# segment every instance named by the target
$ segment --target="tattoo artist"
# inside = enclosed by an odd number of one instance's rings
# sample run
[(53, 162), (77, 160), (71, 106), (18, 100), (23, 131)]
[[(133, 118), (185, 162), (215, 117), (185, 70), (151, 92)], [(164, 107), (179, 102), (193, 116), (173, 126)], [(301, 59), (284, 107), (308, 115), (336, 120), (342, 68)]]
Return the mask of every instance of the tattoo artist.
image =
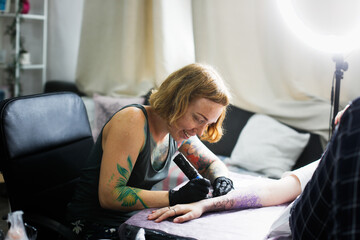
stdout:
[[(129, 105), (116, 112), (104, 126), (98, 138), (86, 164), (82, 171), (81, 178), (67, 212), (68, 219), (75, 233), (84, 239), (94, 239), (103, 238), (118, 239), (117, 228), (138, 210), (156, 207), (164, 207), (199, 201), (206, 198), (212, 183), (214, 196), (226, 195), (233, 187), (233, 183), (228, 177), (228, 171), (225, 165), (199, 139), (216, 143), (222, 136), (222, 124), (225, 117), (230, 95), (222, 79), (215, 69), (207, 65), (195, 63), (186, 66), (169, 75), (157, 90), (153, 90), (149, 99), (150, 105), (146, 106), (137, 104)], [(178, 190), (162, 191), (151, 191), (152, 186), (167, 177), (171, 158), (177, 150), (183, 153), (204, 178), (191, 180)]]

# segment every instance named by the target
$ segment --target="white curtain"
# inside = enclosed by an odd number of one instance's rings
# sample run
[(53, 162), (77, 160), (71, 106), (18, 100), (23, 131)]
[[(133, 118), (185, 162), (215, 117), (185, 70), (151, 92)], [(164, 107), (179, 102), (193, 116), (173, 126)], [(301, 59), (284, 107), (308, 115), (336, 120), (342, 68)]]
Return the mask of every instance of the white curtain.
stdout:
[(83, 20), (76, 82), (80, 88), (90, 96), (95, 92), (106, 95), (140, 95), (145, 93), (151, 88), (161, 83), (168, 74), (185, 65), (195, 61), (195, 55), (190, 0), (174, 0), (170, 1), (158, 0), (108, 0), (104, 1), (92, 0), (86, 0), (84, 6)]
[[(268, 114), (290, 125), (321, 134), (326, 139), (328, 135), (330, 112), (330, 93), (335, 64), (332, 60), (332, 54), (323, 53), (308, 46), (300, 40), (290, 31), (281, 17), (275, 1), (261, 0), (215, 0), (211, 1), (203, 0), (193, 1), (195, 42), (196, 56), (197, 60), (207, 62), (217, 67), (227, 81), (233, 93), (233, 103), (238, 106), (253, 111)], [(346, 56), (345, 60), (349, 62), (349, 70), (344, 73), (344, 78), (341, 83), (341, 107), (345, 105), (352, 99), (360, 95), (360, 71), (359, 67), (360, 56), (358, 50)], [(316, 13), (326, 12), (326, 5), (322, 5), (323, 9)]]
[[(275, 0), (164, 0), (110, 0), (104, 1), (86, 0), (84, 5), (83, 22), (76, 82), (89, 96), (95, 92), (108, 95), (116, 95), (120, 94), (135, 95), (143, 94), (151, 87), (160, 84), (169, 73), (182, 66), (195, 61), (211, 64), (218, 69), (231, 89), (233, 95), (232, 104), (251, 111), (268, 114), (290, 125), (321, 134), (325, 140), (328, 136), (330, 113), (330, 93), (335, 64), (332, 60), (332, 54), (323, 53), (306, 45), (289, 30), (279, 13)], [(344, 73), (344, 78), (341, 82), (341, 107), (359, 95), (360, 86), (359, 71), (360, 54), (358, 50), (344, 57), (349, 64), (349, 70)], [(325, 12), (325, 3), (322, 10), (317, 13)]]
[(81, 26), (82, 12), (84, 0), (79, 0), (75, 1), (71, 0), (64, 0), (60, 1), (48, 1), (49, 6), (48, 19), (48, 31), (47, 54), (47, 80), (60, 80), (74, 82), (75, 78), (79, 45)]

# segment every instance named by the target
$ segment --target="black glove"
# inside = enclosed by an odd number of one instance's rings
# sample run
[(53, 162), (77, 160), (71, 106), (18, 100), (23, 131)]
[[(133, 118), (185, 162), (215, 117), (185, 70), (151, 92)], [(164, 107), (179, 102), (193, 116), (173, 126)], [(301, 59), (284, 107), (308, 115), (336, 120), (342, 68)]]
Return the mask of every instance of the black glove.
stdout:
[(215, 197), (227, 194), (229, 192), (233, 189), (234, 189), (232, 180), (226, 177), (217, 177), (213, 183), (213, 197)]
[(205, 198), (209, 192), (211, 184), (209, 180), (205, 178), (201, 178), (201, 179), (196, 178), (191, 180), (185, 185), (178, 190), (170, 190), (169, 193), (169, 200), (170, 206), (171, 206), (182, 203), (189, 203), (201, 200)]

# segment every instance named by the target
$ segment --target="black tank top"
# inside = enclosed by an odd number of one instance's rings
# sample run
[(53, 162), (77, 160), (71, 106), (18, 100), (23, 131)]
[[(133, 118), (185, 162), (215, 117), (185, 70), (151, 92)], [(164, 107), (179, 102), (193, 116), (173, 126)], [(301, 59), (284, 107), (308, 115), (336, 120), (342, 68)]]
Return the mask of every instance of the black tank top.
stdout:
[(177, 145), (175, 141), (170, 135), (169, 138), (169, 146), (168, 155), (165, 164), (162, 169), (158, 171), (154, 169), (151, 163), (151, 158), (150, 135), (147, 113), (145, 109), (142, 105), (131, 105), (136, 106), (142, 109), (147, 120), (146, 141), (144, 149), (140, 153), (138, 157), (133, 170), (128, 181), (127, 186), (136, 187), (138, 188), (150, 190), (154, 185), (167, 177), (172, 155), (174, 154), (177, 149)]
[[(67, 217), (69, 221), (73, 222), (77, 220), (85, 220), (111, 226), (118, 226), (125, 221), (137, 211), (125, 212), (110, 210), (101, 208), (98, 197), (98, 191), (100, 168), (103, 153), (102, 146), (102, 130), (89, 156), (86, 166), (82, 169), (82, 173), (76, 190), (72, 200), (68, 207)], [(172, 155), (177, 151), (177, 145), (174, 139), (169, 135), (169, 145), (168, 154), (163, 168), (157, 171), (153, 167), (151, 163), (151, 156), (150, 135), (148, 119), (146, 109), (141, 105), (137, 104), (133, 104), (123, 107), (121, 110), (128, 107), (136, 107), (142, 110), (146, 118), (146, 138), (144, 147), (139, 154), (127, 184), (129, 186), (149, 190), (156, 184), (167, 177)]]

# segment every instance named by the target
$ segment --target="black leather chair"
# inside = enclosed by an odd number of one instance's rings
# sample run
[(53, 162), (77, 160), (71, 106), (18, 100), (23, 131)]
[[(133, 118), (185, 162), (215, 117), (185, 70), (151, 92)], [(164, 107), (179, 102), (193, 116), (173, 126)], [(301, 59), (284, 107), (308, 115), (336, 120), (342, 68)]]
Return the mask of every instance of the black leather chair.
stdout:
[(87, 117), (86, 110), (81, 98), (76, 94), (68, 92), (49, 93), (25, 96), (5, 100), (0, 103), (0, 168), (5, 180), (11, 211), (24, 210), (23, 221), (36, 228), (38, 233), (38, 239), (74, 239), (74, 235), (66, 225), (65, 214), (67, 205), (71, 198), (82, 167), (87, 158), (94, 143), (91, 132), (89, 121)]

